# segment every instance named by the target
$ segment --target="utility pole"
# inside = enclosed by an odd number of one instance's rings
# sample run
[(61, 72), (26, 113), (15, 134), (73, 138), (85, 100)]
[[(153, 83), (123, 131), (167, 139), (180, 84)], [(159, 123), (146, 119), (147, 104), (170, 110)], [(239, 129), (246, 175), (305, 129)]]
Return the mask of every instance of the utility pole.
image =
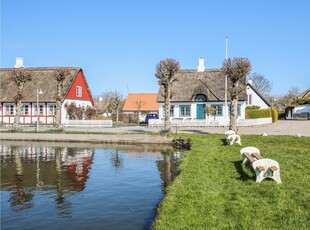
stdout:
[[(225, 75), (225, 98), (224, 109), (225, 107), (224, 114), (224, 118), (226, 122), (228, 115), (227, 100), (227, 75)], [(226, 34), (226, 56), (225, 61), (227, 61), (228, 55), (228, 37)]]

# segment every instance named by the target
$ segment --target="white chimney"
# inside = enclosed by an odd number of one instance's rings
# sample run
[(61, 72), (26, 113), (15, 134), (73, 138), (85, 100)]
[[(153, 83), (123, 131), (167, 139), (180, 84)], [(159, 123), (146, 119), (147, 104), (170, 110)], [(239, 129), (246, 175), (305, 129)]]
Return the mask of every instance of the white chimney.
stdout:
[(253, 81), (251, 77), (248, 81), (248, 84), (253, 85)]
[(13, 66), (16, 68), (25, 68), (24, 64), (23, 66), (23, 60), (25, 59), (18, 57), (16, 59), (16, 64)]
[(198, 72), (204, 72), (205, 71), (204, 58), (202, 57), (199, 58)]

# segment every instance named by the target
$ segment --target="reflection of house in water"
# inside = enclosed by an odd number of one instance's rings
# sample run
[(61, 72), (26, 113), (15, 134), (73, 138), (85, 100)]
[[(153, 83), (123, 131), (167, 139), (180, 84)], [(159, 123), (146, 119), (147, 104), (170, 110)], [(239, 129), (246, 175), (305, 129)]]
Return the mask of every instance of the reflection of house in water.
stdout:
[[(12, 195), (10, 201), (13, 208), (20, 209), (32, 207), (30, 205), (34, 190), (54, 190), (58, 193), (55, 202), (61, 209), (63, 208), (62, 204), (66, 206), (70, 206), (65, 199), (65, 194), (79, 191), (84, 189), (88, 176), (94, 153), (94, 148), (76, 148), (76, 149), (64, 147), (63, 148), (40, 146), (41, 147), (27, 146), (0, 145), (1, 169), (1, 190), (12, 191)], [(66, 215), (69, 210), (65, 210), (62, 214)]]
[(179, 161), (178, 161), (181, 156), (181, 153), (179, 152), (161, 152), (161, 156), (163, 156), (157, 162), (157, 166), (160, 173), (160, 176), (163, 182), (163, 187), (165, 188), (172, 184), (172, 183), (178, 174), (179, 173), (178, 169)]

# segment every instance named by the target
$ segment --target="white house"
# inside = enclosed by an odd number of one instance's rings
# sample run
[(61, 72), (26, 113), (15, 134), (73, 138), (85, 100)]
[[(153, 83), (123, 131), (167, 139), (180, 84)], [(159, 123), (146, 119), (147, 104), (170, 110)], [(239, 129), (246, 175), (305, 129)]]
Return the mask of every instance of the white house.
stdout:
[(246, 89), (247, 98), (246, 102), (246, 106), (259, 106), (261, 110), (262, 109), (267, 109), (271, 107), (271, 105), (269, 101), (260, 93), (256, 90), (252, 83), (252, 80), (250, 79), (247, 84)]
[[(180, 122), (190, 125), (217, 125), (226, 126), (229, 124), (230, 108), (230, 94), (228, 89), (227, 95), (227, 99), (225, 102), (225, 76), (222, 74), (220, 69), (206, 69), (204, 63), (204, 59), (200, 57), (198, 69), (182, 70), (177, 76), (177, 81), (172, 84), (172, 93), (170, 113), (172, 124)], [(241, 124), (245, 119), (245, 110), (246, 106), (257, 105), (263, 108), (269, 108), (270, 104), (262, 95), (258, 93), (250, 83), (246, 84), (246, 81), (240, 83), (244, 86), (238, 96), (238, 120)], [(163, 93), (163, 87), (161, 86), (158, 93), (157, 101), (159, 104), (159, 120), (164, 120), (165, 108)], [(207, 106), (215, 107), (216, 110), (214, 114), (209, 116), (205, 114), (204, 109)], [(228, 88), (232, 85), (228, 78), (227, 83)]]

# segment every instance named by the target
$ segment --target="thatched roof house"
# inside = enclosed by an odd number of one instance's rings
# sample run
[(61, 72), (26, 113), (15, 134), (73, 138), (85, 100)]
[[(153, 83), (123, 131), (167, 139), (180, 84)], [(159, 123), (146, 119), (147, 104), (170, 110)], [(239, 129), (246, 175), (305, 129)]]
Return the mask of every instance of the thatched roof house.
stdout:
[[(62, 67), (52, 68), (48, 67), (46, 68), (24, 68), (25, 71), (31, 72), (32, 76), (32, 80), (25, 83), (23, 93), (23, 102), (32, 102), (36, 101), (36, 97), (37, 89), (41, 89), (45, 94), (40, 95), (40, 101), (49, 102), (56, 102), (57, 86), (57, 82), (54, 78), (55, 71), (58, 69), (64, 69), (68, 70), (70, 74), (64, 79), (61, 98), (62, 102), (66, 97), (73, 84), (74, 81), (78, 75), (82, 70), (81, 68), (73, 67)], [(10, 74), (14, 68), (2, 68), (0, 71), (0, 102), (14, 102), (14, 98), (16, 95), (17, 87), (10, 77)], [(85, 78), (83, 74), (82, 74), (86, 84), (85, 92), (91, 97), (91, 93)]]
[[(198, 95), (205, 95), (207, 100), (206, 101), (214, 102), (221, 101), (225, 101), (225, 78), (219, 69), (207, 69), (202, 72), (198, 72), (197, 70), (182, 70), (177, 76), (177, 81), (173, 83), (172, 88), (172, 95), (171, 102), (190, 102), (195, 101), (195, 97)], [(246, 101), (246, 82), (241, 83), (244, 85), (244, 90), (241, 91), (239, 95), (239, 101)], [(163, 86), (161, 86), (158, 93), (157, 102), (164, 102)], [(228, 81), (228, 87), (232, 84)], [(228, 91), (228, 98), (230, 98), (230, 95)]]
[(14, 122), (14, 118), (16, 111), (15, 97), (17, 96), (18, 87), (11, 76), (14, 70), (17, 71), (25, 71), (31, 75), (31, 80), (24, 83), (22, 95), (22, 107), (20, 124), (36, 123), (38, 119), (42, 123), (54, 123), (55, 121), (56, 100), (57, 94), (57, 82), (55, 76), (59, 70), (64, 70), (68, 72), (63, 81), (60, 98), (62, 103), (61, 112), (61, 123), (65, 122), (68, 118), (65, 106), (66, 104), (75, 103), (77, 106), (82, 107), (93, 106), (94, 104), (91, 93), (82, 69), (77, 67), (54, 67), (24, 68), (23, 62), (23, 58), (17, 58), (15, 68), (0, 68), (0, 122), (9, 124)]

